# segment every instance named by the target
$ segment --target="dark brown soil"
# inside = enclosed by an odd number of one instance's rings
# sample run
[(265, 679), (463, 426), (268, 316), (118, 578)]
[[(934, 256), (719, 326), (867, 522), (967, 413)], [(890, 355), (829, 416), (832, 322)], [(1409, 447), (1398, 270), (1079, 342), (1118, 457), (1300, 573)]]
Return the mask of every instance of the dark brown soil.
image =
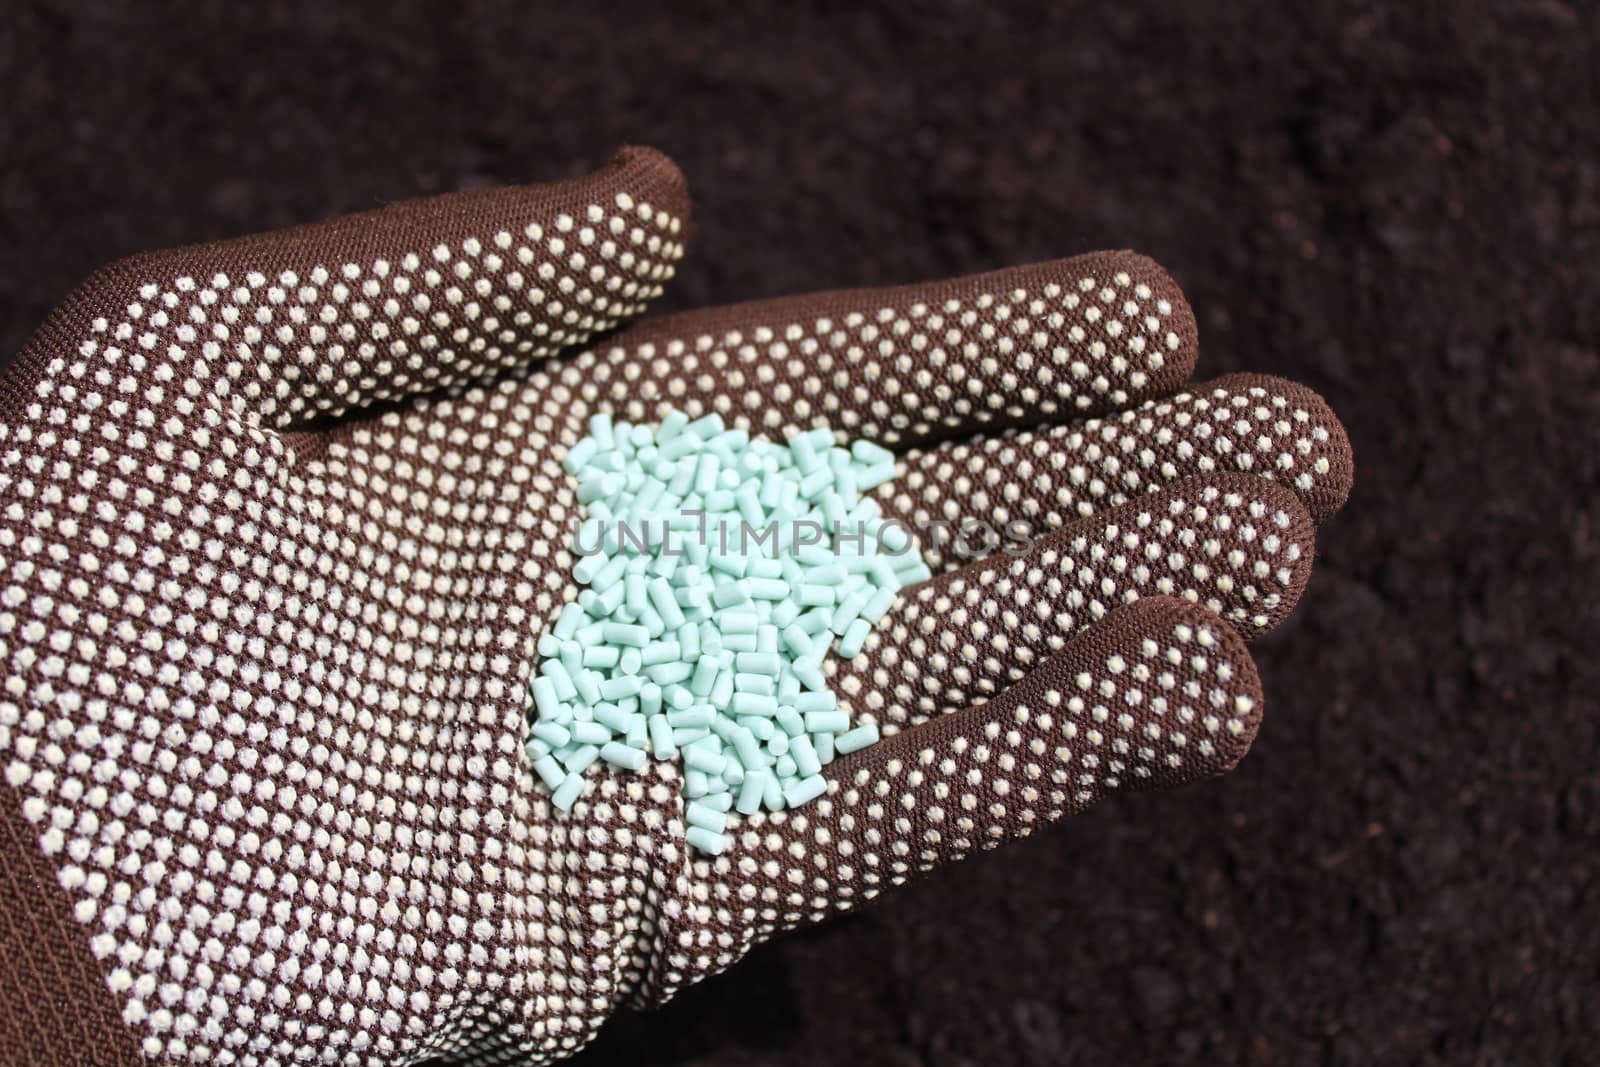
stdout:
[(1115, 804), (1015, 848), (931, 877), (877, 910), (775, 943), (655, 1016), (620, 1018), (580, 1062), (711, 1065), (850, 1063), (914, 1066), (1163, 1063), (1592, 1063), (1600, 1033), (1600, 833), (1596, 499), (1600, 411), (1600, 19), (1576, 3), (1069, 2), (1048, 17), (1003, 3), (785, 4), (759, 15), (684, 3), (386, 3), (359, 17), (339, 5), (59, 2), (8, 7), (0, 37), (0, 343), (7, 353), (90, 268), (126, 252), (303, 221), (421, 193), (578, 172), (624, 141), (653, 143), (677, 157), (697, 191), (699, 240), (673, 299), (678, 306), (813, 288), (934, 278), (1108, 246), (1145, 250), (1174, 271), (1200, 311), (1204, 375), (1249, 368), (1298, 378), (1323, 391), (1347, 421), (1358, 455), (1358, 486), (1346, 512), (1323, 533), (1319, 570), (1295, 620), (1258, 648), (1271, 706), (1256, 750), (1225, 783)]

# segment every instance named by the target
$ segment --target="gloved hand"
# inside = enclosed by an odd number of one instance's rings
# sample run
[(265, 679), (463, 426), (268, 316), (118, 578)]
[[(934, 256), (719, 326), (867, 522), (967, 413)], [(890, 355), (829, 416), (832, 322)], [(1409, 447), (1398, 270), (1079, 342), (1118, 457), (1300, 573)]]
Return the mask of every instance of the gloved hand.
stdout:
[[(274, 234), (138, 257), (98, 272), (52, 316), (0, 382), (0, 756), (6, 796), (0, 799), (0, 1059), (7, 1063), (415, 1063), (435, 1056), (477, 1063), (548, 1062), (580, 1048), (619, 1004), (660, 1002), (775, 933), (860, 904), (936, 865), (1029, 833), (1116, 790), (1172, 786), (1227, 771), (1249, 746), (1262, 714), (1261, 686), (1243, 642), (1281, 620), (1306, 585), (1315, 527), (1346, 499), (1353, 468), (1343, 429), (1313, 392), (1271, 377), (1235, 376), (1184, 389), (1196, 357), (1195, 319), (1172, 279), (1142, 256), (1109, 252), (941, 283), (797, 297), (667, 317), (601, 337), (655, 299), (683, 253), (689, 207), (679, 172), (660, 154), (632, 148), (593, 176), (554, 185), (459, 194)], [(602, 774), (570, 814), (553, 810), (522, 753), (537, 638), (573, 590), (567, 544), (580, 509), (558, 462), (597, 410), (649, 423), (669, 404), (774, 437), (819, 424), (896, 449), (901, 471), (876, 493), (885, 512), (918, 528), (936, 578), (908, 594), (832, 684), (888, 736), (829, 767), (829, 792), (803, 809), (736, 820), (721, 857), (686, 851), (677, 765)]]

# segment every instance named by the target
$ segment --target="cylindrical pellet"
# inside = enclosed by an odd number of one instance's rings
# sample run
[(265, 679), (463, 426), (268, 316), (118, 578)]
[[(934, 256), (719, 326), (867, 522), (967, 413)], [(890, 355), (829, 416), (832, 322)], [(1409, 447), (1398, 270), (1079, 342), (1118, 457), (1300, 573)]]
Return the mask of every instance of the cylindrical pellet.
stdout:
[(846, 660), (853, 659), (861, 653), (864, 642), (871, 631), (871, 626), (865, 619), (859, 618), (850, 624), (840, 642), (838, 648), (838, 654)]
[(668, 711), (665, 716), (666, 721), (674, 727), (700, 727), (709, 728), (716, 716), (715, 709), (709, 705), (694, 705), (687, 708)]
[(736, 809), (741, 815), (752, 815), (761, 810), (763, 798), (771, 780), (770, 774), (761, 770), (748, 770), (739, 792)]
[(533, 766), (535, 771), (547, 787), (553, 790), (560, 786), (567, 777), (567, 773), (553, 757), (546, 756), (534, 762)]
[(702, 654), (697, 663), (689, 687), (692, 692), (699, 696), (708, 696), (715, 681), (719, 666), (718, 661), (709, 655)]
[(669, 759), (676, 756), (678, 750), (673, 738), (673, 730), (665, 715), (657, 714), (649, 718), (649, 731), (652, 751), (658, 759)]
[(685, 820), (689, 825), (703, 828), (721, 834), (726, 827), (727, 815), (706, 804), (706, 799), (698, 799), (688, 803), (685, 810)]
[(784, 791), (785, 800), (789, 807), (798, 807), (805, 804), (823, 794), (826, 790), (826, 780), (817, 773), (803, 778), (799, 782)]
[(781, 656), (775, 653), (749, 652), (740, 652), (736, 659), (736, 669), (741, 672), (757, 673), (776, 678), (782, 671), (783, 663)]
[(820, 773), (821, 765), (808, 735), (802, 734), (791, 739), (790, 754), (793, 758), (798, 773), (806, 777)]
[(701, 827), (690, 827), (686, 833), (686, 839), (689, 844), (702, 851), (712, 855), (720, 854), (725, 850), (727, 843), (723, 834), (719, 832), (714, 832)]
[(818, 692), (807, 692), (799, 694), (793, 699), (792, 703), (796, 710), (804, 714), (815, 712), (835, 711), (838, 703), (833, 693), (827, 690)]
[(789, 595), (789, 585), (780, 578), (745, 578), (746, 590), (749, 596), (757, 600), (778, 601), (786, 599)]
[(849, 729), (849, 713), (842, 710), (808, 712), (804, 714), (805, 729), (811, 733), (823, 732), (836, 733)]
[(875, 723), (867, 722), (835, 737), (834, 742), (835, 752), (840, 755), (850, 754), (874, 743), (880, 738)]
[(685, 765), (708, 775), (720, 774), (726, 763), (726, 758), (720, 754), (699, 748), (689, 747), (684, 750), (683, 756)]
[(649, 582), (647, 588), (650, 601), (660, 616), (664, 626), (670, 630), (675, 630), (684, 624), (685, 618), (681, 608), (677, 603), (673, 589), (665, 579), (657, 578)]
[(571, 728), (571, 737), (573, 741), (582, 745), (595, 745), (602, 744), (610, 739), (612, 731), (605, 725), (592, 721), (581, 721), (573, 724)]
[(585, 783), (581, 774), (574, 773), (567, 776), (553, 792), (551, 798), (552, 804), (563, 811), (570, 810), (582, 792)]
[(637, 771), (643, 766), (647, 754), (641, 749), (631, 747), (616, 741), (611, 741), (601, 748), (600, 754), (602, 759), (615, 766), (632, 771)]
[(553, 718), (557, 716), (560, 702), (557, 696), (554, 685), (550, 678), (542, 676), (535, 679), (530, 687), (534, 704), (540, 716)]
[(608, 679), (600, 685), (600, 692), (603, 699), (609, 701), (616, 701), (637, 695), (641, 687), (641, 680), (637, 675), (627, 674)]
[(606, 641), (623, 646), (643, 647), (649, 641), (649, 634), (645, 627), (641, 626), (618, 623), (604, 623), (603, 628), (603, 637)]
[(614, 733), (625, 733), (629, 727), (630, 715), (619, 706), (614, 704), (601, 704), (593, 707), (594, 723), (608, 729)]
[(757, 739), (752, 732), (741, 727), (734, 732), (732, 743), (736, 754), (742, 766), (748, 771), (764, 769), (768, 764)]
[(570, 733), (564, 726), (554, 722), (541, 722), (535, 724), (530, 731), (532, 736), (544, 741), (554, 748), (559, 748), (567, 744), (571, 739)]
[(770, 717), (779, 713), (775, 696), (741, 692), (734, 695), (732, 701), (732, 710), (737, 715), (754, 715)]
[(792, 738), (802, 735), (805, 731), (804, 720), (794, 708), (785, 706), (779, 708), (775, 716), (775, 720), (781, 729)]

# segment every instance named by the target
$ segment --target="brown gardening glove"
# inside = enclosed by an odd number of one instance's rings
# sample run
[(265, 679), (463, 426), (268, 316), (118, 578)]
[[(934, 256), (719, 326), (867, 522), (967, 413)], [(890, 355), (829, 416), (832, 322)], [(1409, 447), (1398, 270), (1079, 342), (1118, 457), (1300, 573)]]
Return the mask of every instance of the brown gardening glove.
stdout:
[[(1244, 643), (1282, 620), (1307, 583), (1316, 527), (1345, 501), (1353, 471), (1345, 433), (1319, 396), (1278, 378), (1240, 375), (1187, 386), (1197, 353), (1195, 319), (1174, 282), (1150, 260), (1122, 251), (889, 290), (819, 294), (672, 316), (596, 337), (644, 311), (683, 256), (689, 205), (681, 174), (657, 152), (630, 148), (593, 176), (554, 185), (457, 194), (271, 235), (138, 257), (98, 272), (52, 316), (0, 382), (0, 828), (0, 1063), (349, 1064), (550, 1062), (579, 1049), (620, 1004), (658, 1003), (776, 933), (861, 904), (932, 867), (1028, 834), (1117, 790), (1172, 786), (1226, 772), (1247, 750), (1263, 712), (1258, 678)], [(522, 751), (538, 638), (575, 591), (568, 545), (581, 511), (560, 461), (596, 411), (653, 423), (669, 405), (776, 439), (819, 424), (896, 450), (899, 475), (875, 494), (885, 513), (917, 527), (935, 579), (908, 591), (854, 660), (830, 665), (832, 686), (887, 736), (827, 768), (828, 792), (800, 810), (735, 819), (722, 856), (685, 850), (679, 766), (657, 761), (635, 775), (606, 769), (570, 814), (554, 810)]]

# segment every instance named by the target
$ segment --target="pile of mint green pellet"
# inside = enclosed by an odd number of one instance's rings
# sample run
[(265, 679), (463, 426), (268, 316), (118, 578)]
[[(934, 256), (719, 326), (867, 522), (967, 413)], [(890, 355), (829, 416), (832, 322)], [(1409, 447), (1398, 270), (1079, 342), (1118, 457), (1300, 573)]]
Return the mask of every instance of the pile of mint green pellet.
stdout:
[(531, 688), (529, 759), (557, 807), (569, 811), (584, 789), (586, 772), (599, 761), (636, 772), (649, 760), (682, 759), (688, 843), (709, 854), (724, 851), (729, 814), (800, 807), (825, 791), (822, 767), (879, 739), (874, 724), (856, 725), (828, 685), (821, 665), (830, 652), (853, 659), (903, 587), (931, 577), (906, 528), (884, 520), (875, 500), (860, 495), (895, 476), (893, 454), (866, 441), (836, 448), (831, 430), (815, 428), (781, 445), (726, 427), (715, 413), (694, 421), (673, 409), (655, 429), (594, 416), (587, 435), (563, 459), (586, 511), (573, 543), (574, 577), (583, 588), (538, 643), (542, 663)]

